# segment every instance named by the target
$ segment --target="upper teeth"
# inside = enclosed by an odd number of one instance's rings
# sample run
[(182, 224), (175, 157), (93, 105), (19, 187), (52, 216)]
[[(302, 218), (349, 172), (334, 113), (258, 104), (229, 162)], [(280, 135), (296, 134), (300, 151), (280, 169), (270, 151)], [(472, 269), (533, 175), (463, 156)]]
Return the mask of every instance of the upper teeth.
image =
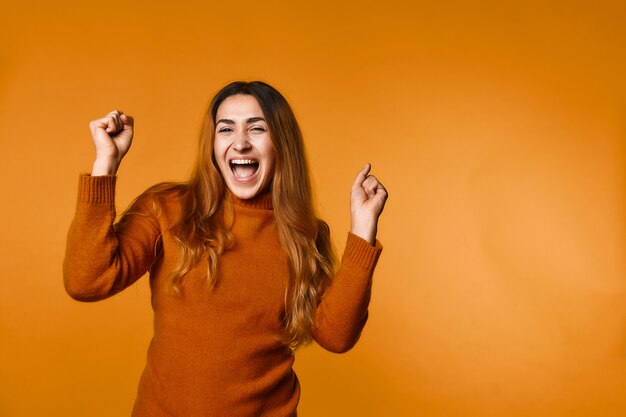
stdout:
[(251, 164), (256, 163), (256, 161), (247, 159), (235, 159), (230, 161), (232, 162), (230, 163), (237, 164)]

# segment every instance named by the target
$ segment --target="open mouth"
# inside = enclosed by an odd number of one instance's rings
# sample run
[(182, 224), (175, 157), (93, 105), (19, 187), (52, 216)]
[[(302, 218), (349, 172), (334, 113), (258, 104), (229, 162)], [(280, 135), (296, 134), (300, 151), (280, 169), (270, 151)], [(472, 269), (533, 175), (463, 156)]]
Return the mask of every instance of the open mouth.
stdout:
[(251, 159), (232, 159), (229, 163), (231, 170), (236, 178), (241, 179), (246, 179), (250, 178), (255, 175), (258, 170), (259, 166), (259, 162), (255, 160)]

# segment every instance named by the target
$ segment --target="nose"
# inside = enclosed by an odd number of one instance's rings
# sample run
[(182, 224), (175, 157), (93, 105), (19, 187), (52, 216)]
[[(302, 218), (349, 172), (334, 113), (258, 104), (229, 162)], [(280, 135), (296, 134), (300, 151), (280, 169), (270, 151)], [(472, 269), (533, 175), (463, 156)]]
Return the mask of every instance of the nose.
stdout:
[(250, 144), (248, 136), (244, 133), (238, 133), (234, 138), (232, 147), (237, 151), (242, 151), (251, 148), (251, 144)]

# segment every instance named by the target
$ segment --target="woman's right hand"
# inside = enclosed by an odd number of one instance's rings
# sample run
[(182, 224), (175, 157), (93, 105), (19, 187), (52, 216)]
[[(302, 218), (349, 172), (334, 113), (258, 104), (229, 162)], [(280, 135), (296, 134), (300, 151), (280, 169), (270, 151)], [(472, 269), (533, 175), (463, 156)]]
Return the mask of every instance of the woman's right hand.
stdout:
[(106, 116), (100, 119), (94, 120), (89, 123), (93, 141), (96, 149), (96, 159), (93, 165), (91, 176), (106, 175), (115, 175), (122, 159), (128, 151), (131, 145), (134, 132), (134, 121), (133, 117), (117, 110), (114, 110)]

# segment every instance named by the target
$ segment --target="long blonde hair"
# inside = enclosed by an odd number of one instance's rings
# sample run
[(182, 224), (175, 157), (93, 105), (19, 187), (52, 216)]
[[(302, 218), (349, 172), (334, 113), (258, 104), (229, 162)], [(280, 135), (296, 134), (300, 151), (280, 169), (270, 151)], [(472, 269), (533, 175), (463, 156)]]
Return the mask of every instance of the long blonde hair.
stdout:
[(336, 260), (327, 223), (317, 217), (314, 208), (311, 184), (301, 131), (292, 110), (286, 100), (276, 89), (261, 81), (247, 82), (240, 81), (231, 83), (218, 92), (211, 101), (201, 131), (198, 152), (190, 179), (183, 183), (162, 183), (145, 191), (158, 198), (166, 192), (175, 191), (182, 203), (183, 213), (179, 222), (172, 227), (171, 232), (178, 244), (180, 254), (179, 261), (170, 277), (173, 291), (178, 292), (187, 274), (206, 252), (208, 259), (207, 281), (212, 287), (216, 281), (219, 256), (233, 246), (233, 237), (225, 220), (232, 211), (225, 202), (226, 187), (213, 153), (216, 113), (221, 103), (230, 96), (240, 94), (253, 96), (257, 99), (267, 122), (276, 157), (275, 172), (271, 187), (273, 210), (280, 241), (287, 255), (290, 268), (290, 277), (284, 299), (286, 313), (282, 319), (283, 333), (278, 338), (293, 352), (312, 341), (311, 329), (316, 308), (324, 293), (335, 270)]

